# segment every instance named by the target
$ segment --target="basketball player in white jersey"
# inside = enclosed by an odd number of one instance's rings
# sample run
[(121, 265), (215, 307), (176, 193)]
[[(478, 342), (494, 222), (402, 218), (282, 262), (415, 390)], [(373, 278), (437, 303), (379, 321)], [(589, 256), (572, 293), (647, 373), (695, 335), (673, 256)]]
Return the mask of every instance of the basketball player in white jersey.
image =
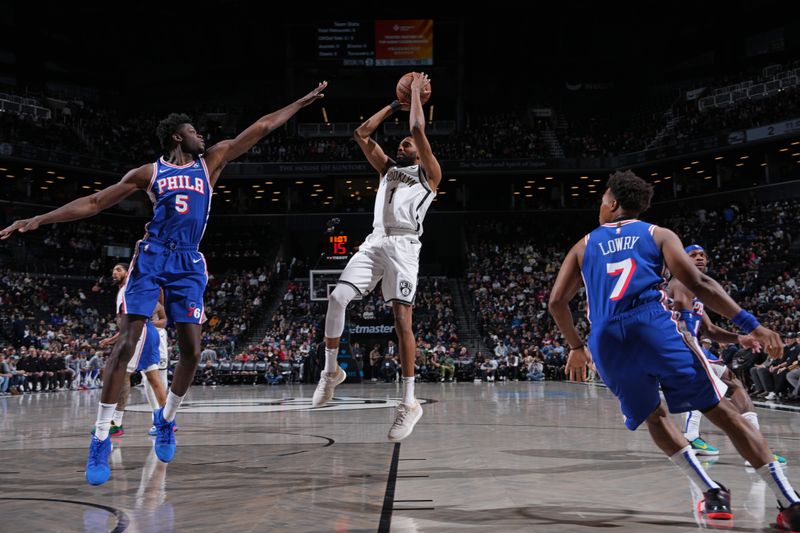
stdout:
[[(140, 371), (146, 386), (151, 386), (152, 394), (145, 393), (152, 410), (157, 409), (165, 404), (167, 396), (166, 384), (162, 382), (159, 373), (159, 350), (160, 338), (157, 333), (157, 329), (166, 327), (167, 318), (162, 304), (158, 303), (155, 308), (151, 320), (146, 323), (134, 350), (134, 354), (127, 366), (127, 373), (112, 418), (110, 435), (120, 437), (124, 434), (122, 422), (130, 391), (130, 377), (135, 371)], [(112, 278), (119, 287), (116, 302), (117, 322), (125, 312), (124, 303), (124, 289), (128, 274), (128, 266), (123, 263), (119, 263), (112, 269)], [(103, 340), (99, 343), (101, 347), (112, 345), (117, 342), (120, 334), (119, 330), (115, 335)]]
[[(350, 260), (329, 297), (325, 328), (326, 362), (319, 383), (314, 393), (312, 405), (316, 407), (324, 405), (332, 398), (335, 386), (344, 381), (347, 374), (338, 366), (339, 341), (344, 327), (346, 307), (355, 296), (369, 293), (381, 279), (384, 299), (392, 304), (399, 344), (402, 369), (403, 397), (388, 435), (389, 441), (398, 441), (408, 436), (422, 415), (422, 409), (414, 394), (414, 366), (416, 347), (412, 326), (412, 308), (416, 291), (423, 218), (434, 198), (441, 179), (441, 170), (425, 134), (425, 120), (420, 97), (430, 79), (423, 73), (414, 73), (410, 106), (397, 101), (383, 108), (356, 129), (354, 136), (369, 162), (379, 173), (379, 182), (374, 211), (373, 231)], [(410, 109), (410, 137), (404, 138), (399, 145), (395, 159), (388, 157), (377, 143), (370, 137), (381, 123), (397, 111)]]

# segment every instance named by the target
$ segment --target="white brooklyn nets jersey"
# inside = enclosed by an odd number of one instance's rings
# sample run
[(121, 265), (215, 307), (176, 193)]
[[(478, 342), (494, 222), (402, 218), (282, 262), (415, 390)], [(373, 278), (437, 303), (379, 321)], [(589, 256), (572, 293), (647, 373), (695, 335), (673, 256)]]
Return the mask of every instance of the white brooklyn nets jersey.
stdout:
[(426, 213), (433, 200), (435, 194), (430, 187), (423, 169), (418, 165), (403, 167), (394, 166), (388, 169), (385, 175), (381, 176), (375, 204), (373, 226), (376, 230), (386, 228), (408, 230), (421, 235), (423, 231), (422, 224)]

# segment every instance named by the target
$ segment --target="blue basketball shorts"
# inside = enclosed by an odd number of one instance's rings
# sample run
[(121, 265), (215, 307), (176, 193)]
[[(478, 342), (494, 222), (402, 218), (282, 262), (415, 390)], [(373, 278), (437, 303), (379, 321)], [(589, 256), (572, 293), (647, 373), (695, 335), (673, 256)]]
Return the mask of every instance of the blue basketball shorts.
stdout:
[(619, 400), (626, 427), (635, 431), (660, 404), (659, 387), (663, 393), (671, 413), (711, 409), (723, 398), (727, 388), (711, 369), (695, 338), (681, 330), (674, 314), (659, 302), (652, 302), (601, 322), (593, 321), (589, 341), (589, 345), (597, 370), (604, 382)]
[(164, 305), (169, 324), (180, 323), (202, 324), (206, 319), (204, 311), (203, 296), (208, 279), (207, 266), (203, 254), (198, 251), (196, 246), (178, 244), (173, 241), (162, 241), (150, 237), (137, 243), (136, 250), (130, 265), (124, 293), (125, 314), (146, 316), (150, 318), (158, 301), (160, 288), (164, 290)]

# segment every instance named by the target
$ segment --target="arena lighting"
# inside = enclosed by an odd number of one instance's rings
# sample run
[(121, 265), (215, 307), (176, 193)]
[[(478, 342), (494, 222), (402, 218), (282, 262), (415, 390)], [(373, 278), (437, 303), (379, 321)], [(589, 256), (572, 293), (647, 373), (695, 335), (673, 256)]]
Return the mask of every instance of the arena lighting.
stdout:
[(445, 191), (438, 191), (437, 194), (440, 195), (444, 195), (448, 193)]
[(45, 190), (49, 189), (48, 188), (47, 186), (40, 186), (40, 189)]
[(524, 196), (527, 198), (532, 198), (533, 195), (532, 194), (528, 194)]
[(319, 195), (316, 193), (311, 193), (310, 196), (312, 197), (316, 197)]
[(583, 180), (589, 179), (589, 176), (580, 176), (580, 179)]
[(84, 189), (90, 189), (90, 186), (84, 185), (81, 187)]
[(518, 191), (516, 191), (512, 194), (516, 195), (520, 195), (522, 193)]
[(707, 176), (703, 178), (706, 180), (712, 179), (712, 176)]
[(223, 185), (218, 185), (217, 188), (220, 189), (225, 189), (226, 187), (226, 185), (222, 184)]
[(764, 162), (759, 165), (763, 167), (767, 166), (767, 164), (768, 163)]
[(526, 189), (530, 189), (533, 187), (530, 185), (526, 185), (522, 188)]
[(325, 200), (324, 205), (329, 205), (330, 203), (330, 201), (326, 201)]
[(225, 202), (231, 202), (231, 200), (229, 199), (225, 199)]
[(257, 194), (261, 194), (265, 192), (264, 190), (260, 189), (259, 189), (255, 191)]
[(47, 182), (45, 183), (52, 184), (55, 182), (53, 180), (44, 180)]
[(658, 179), (654, 180), (654, 183), (660, 183), (661, 181), (661, 179)]
[(259, 188), (260, 186), (256, 184), (252, 185), (252, 188)]
[(749, 158), (749, 156), (747, 155), (743, 155), (742, 157), (741, 155), (739, 159), (744, 160)]
[(254, 196), (255, 199), (262, 199), (263, 197), (259, 195)]
[(0, 171), (5, 172), (9, 170), (6, 168), (0, 168)]
[(596, 183), (600, 183), (601, 181), (601, 179), (593, 179), (595, 180), (591, 180)]
[(546, 175), (545, 180), (552, 180), (555, 179), (551, 176), (547, 176)]
[(294, 182), (299, 185), (299, 184), (303, 184), (305, 182), (301, 180), (297, 180), (299, 181)]
[(351, 184), (352, 182), (352, 180), (348, 180), (347, 179), (346, 184)]
[(654, 172), (649, 175), (653, 176), (657, 176), (658, 174), (658, 172)]
[(273, 193), (271, 194), (275, 195), (279, 195), (280, 193), (280, 191), (273, 191)]
[(272, 201), (275, 202), (279, 201), (279, 199), (277, 198), (272, 198)]
[(61, 180), (65, 180), (67, 178), (64, 176), (56, 176), (57, 179)]
[(721, 160), (724, 159), (724, 156), (718, 156), (713, 159), (717, 160)]
[(594, 194), (598, 192), (595, 190), (590, 190), (589, 192), (590, 194)]
[(692, 160), (691, 165), (699, 164), (701, 162), (697, 161), (693, 161)]
[(9, 178), (15, 178), (15, 176), (11, 174), (6, 174), (6, 177)]
[(668, 180), (672, 178), (672, 176), (666, 176), (662, 179), (667, 180)]
[(323, 118), (323, 122), (327, 124), (329, 123), (327, 112), (325, 107), (322, 107), (321, 109)]
[(332, 200), (333, 198), (333, 196), (328, 196), (327, 198), (328, 200)]
[(455, 182), (456, 180), (456, 178), (449, 178), (448, 181), (451, 182)]
[(796, 153), (792, 153), (791, 155), (794, 157), (800, 156), (800, 152)]
[(24, 167), (24, 170), (27, 171), (31, 171), (34, 169), (30, 167)]
[(576, 186), (571, 186), (571, 189), (577, 189), (580, 187)]
[(699, 174), (703, 174), (704, 172), (704, 170), (700, 170), (695, 173)]
[(580, 195), (577, 193), (571, 193), (573, 194), (570, 196), (576, 197)]
[(223, 193), (228, 194), (232, 193), (231, 192), (230, 190), (226, 190), (224, 191), (223, 192)]
[(687, 167), (683, 167), (683, 170), (691, 170), (691, 166), (685, 166)]
[(103, 183), (99, 181), (94, 181), (93, 184), (97, 185), (101, 185)]
[(265, 184), (268, 185), (272, 185), (273, 183), (273, 181), (266, 181)]
[(785, 152), (789, 151), (789, 148), (787, 147), (780, 149), (779, 152)]
[(744, 163), (738, 163), (734, 166), (739, 167), (744, 166)]
[(800, 141), (796, 141), (794, 142), (791, 143), (792, 146), (800, 144)]
[(429, 107), (429, 115), (428, 120), (429, 122), (433, 122), (434, 106), (432, 103)]
[(546, 190), (546, 187), (542, 186), (538, 187), (538, 190)]

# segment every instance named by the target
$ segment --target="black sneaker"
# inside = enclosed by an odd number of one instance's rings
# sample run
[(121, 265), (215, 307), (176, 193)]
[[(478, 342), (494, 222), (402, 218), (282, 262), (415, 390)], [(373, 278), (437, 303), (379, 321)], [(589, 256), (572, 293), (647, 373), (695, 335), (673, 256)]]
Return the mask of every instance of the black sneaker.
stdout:
[(704, 492), (704, 500), (700, 503), (704, 503), (704, 513), (707, 518), (714, 520), (733, 520), (733, 515), (731, 508), (731, 498), (730, 491), (720, 484), (720, 488), (715, 488)]
[(781, 505), (776, 521), (776, 526), (781, 529), (787, 530), (793, 533), (800, 533), (800, 503), (794, 503), (784, 509)]

